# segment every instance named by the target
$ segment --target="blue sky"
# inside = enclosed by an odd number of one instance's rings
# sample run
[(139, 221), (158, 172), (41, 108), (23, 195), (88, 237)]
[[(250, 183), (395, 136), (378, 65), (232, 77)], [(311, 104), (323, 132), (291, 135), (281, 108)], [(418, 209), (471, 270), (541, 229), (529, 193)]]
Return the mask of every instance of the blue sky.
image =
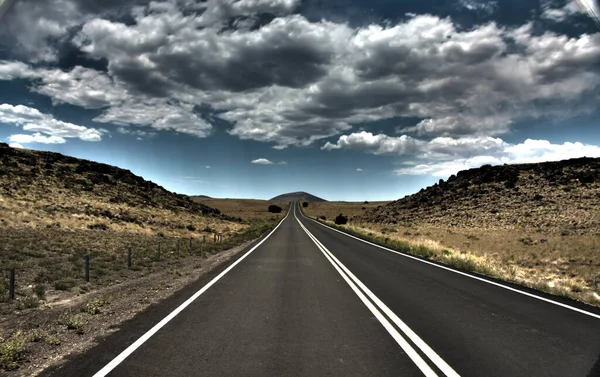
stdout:
[(268, 199), (288, 191), (306, 191), (329, 200), (393, 200), (416, 191), (458, 171), (484, 164), (535, 162), (586, 156), (600, 158), (600, 27), (597, 1), (510, 0), (496, 1), (472, 0), (429, 1), (425, 0), (237, 0), (200, 2), (195, 0), (119, 0), (61, 1), (18, 0), (5, 2), (0, 9), (0, 139), (16, 147), (53, 151), (123, 167), (181, 194)]

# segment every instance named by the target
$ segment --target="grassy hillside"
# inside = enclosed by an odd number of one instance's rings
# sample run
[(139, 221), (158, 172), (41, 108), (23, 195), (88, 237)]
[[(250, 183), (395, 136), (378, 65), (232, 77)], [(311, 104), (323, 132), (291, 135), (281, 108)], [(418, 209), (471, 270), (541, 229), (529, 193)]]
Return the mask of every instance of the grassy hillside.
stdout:
[[(85, 303), (92, 297), (105, 297), (115, 308), (108, 322), (116, 324), (117, 318), (127, 318), (134, 314), (132, 307), (141, 310), (156, 298), (189, 281), (200, 270), (204, 271), (219, 263), (213, 256), (256, 238), (273, 228), (285, 213), (260, 217), (241, 219), (238, 214), (227, 215), (216, 209), (181, 195), (173, 193), (124, 169), (54, 153), (11, 148), (0, 142), (0, 373), (20, 368), (29, 361), (36, 361), (23, 370), (24, 375), (28, 375), (41, 356), (52, 354), (53, 360), (79, 346), (89, 329), (83, 324), (99, 313), (93, 303), (89, 313)], [(11, 301), (8, 296), (8, 270), (16, 268), (16, 298)], [(117, 296), (120, 285), (137, 286), (136, 291)], [(90, 256), (90, 281), (85, 280), (85, 255)], [(73, 305), (84, 305), (81, 313), (73, 312)], [(127, 262), (129, 249), (132, 253), (131, 268)], [(94, 330), (105, 329), (100, 322)], [(215, 235), (220, 235), (223, 239), (215, 241)]]
[[(231, 247), (258, 236), (276, 222), (278, 216), (243, 222), (238, 216), (226, 216), (216, 209), (171, 192), (124, 169), (53, 153), (11, 148), (1, 142), (0, 150), (0, 257), (0, 314), (59, 300), (79, 292), (79, 287), (87, 291), (164, 268), (165, 263), (178, 263), (188, 257), (208, 254)], [(9, 268), (17, 268), (17, 300), (8, 302), (6, 273)], [(87, 253), (91, 256), (91, 282), (83, 281), (84, 257)], [(129, 247), (133, 255), (133, 269), (127, 269), (126, 257)], [(223, 242), (214, 243), (215, 233), (223, 236)]]
[(363, 216), (364, 221), (386, 224), (398, 224), (403, 225), (416, 223), (454, 227), (470, 227), (500, 229), (526, 228), (539, 229), (545, 233), (572, 235), (600, 235), (600, 159), (581, 158), (556, 162), (499, 166), (489, 166), (463, 171), (419, 192), (370, 211)]

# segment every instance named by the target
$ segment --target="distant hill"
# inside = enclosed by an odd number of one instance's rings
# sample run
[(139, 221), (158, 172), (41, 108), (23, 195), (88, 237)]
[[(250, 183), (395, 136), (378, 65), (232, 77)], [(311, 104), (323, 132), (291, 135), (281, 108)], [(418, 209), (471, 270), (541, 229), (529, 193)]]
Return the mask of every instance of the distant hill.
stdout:
[(280, 195), (269, 200), (272, 201), (282, 201), (287, 202), (292, 201), (296, 201), (319, 202), (326, 202), (326, 200), (315, 196), (305, 192), (291, 192), (293, 193), (288, 193)]
[[(70, 223), (75, 226), (95, 221), (109, 222), (116, 227), (124, 227), (128, 223), (136, 226), (165, 224), (174, 229), (183, 228), (189, 224), (178, 224), (189, 216), (199, 219), (206, 216), (218, 219), (238, 222), (237, 218), (223, 215), (219, 210), (194, 201), (184, 195), (171, 192), (153, 182), (146, 180), (130, 171), (109, 165), (67, 156), (57, 153), (12, 148), (4, 143), (0, 143), (0, 194), (7, 209), (12, 209), (15, 213), (24, 212), (38, 223), (50, 223), (55, 220), (63, 219), (63, 227)], [(4, 221), (14, 221), (18, 216), (7, 216)], [(26, 208), (20, 209), (23, 203), (29, 203)], [(27, 224), (33, 224), (34, 220), (29, 219)]]
[(202, 195), (196, 195), (192, 196), (189, 196), (189, 198), (194, 199), (211, 199), (211, 197), (210, 196)]
[(554, 162), (497, 166), (485, 166), (460, 172), (414, 194), (368, 211), (357, 220), (385, 224), (427, 224), (446, 227), (497, 227), (505, 229), (516, 227), (525, 227), (560, 234), (600, 234), (600, 158), (579, 158)]

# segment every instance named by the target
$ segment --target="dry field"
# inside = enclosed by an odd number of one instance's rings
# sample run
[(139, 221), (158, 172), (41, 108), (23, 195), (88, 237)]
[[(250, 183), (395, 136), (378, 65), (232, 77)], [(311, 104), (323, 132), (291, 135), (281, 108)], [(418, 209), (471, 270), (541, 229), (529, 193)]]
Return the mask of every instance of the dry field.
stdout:
[(317, 216), (325, 216), (325, 219), (332, 220), (341, 213), (346, 216), (351, 220), (362, 215), (369, 210), (375, 209), (380, 206), (384, 206), (389, 203), (389, 201), (369, 202), (356, 202), (333, 201), (329, 202), (319, 202), (309, 203), (308, 207), (303, 208), (304, 213), (309, 217), (314, 218)]
[[(205, 198), (193, 198), (194, 201), (201, 203), (209, 207), (217, 209), (224, 214), (239, 217), (244, 220), (263, 219), (269, 219), (273, 217), (282, 218), (286, 213), (289, 207), (289, 202), (270, 201), (253, 199)], [(282, 212), (279, 214), (268, 213), (267, 209), (270, 204), (278, 205), (282, 208)]]

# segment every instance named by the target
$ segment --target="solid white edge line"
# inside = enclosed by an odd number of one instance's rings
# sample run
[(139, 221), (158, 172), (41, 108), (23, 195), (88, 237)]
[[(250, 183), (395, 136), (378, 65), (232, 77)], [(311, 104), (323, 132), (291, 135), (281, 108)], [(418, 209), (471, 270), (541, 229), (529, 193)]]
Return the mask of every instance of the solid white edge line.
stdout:
[(326, 228), (362, 242), (396, 254), (408, 258), (424, 263), (443, 269), (477, 280), (511, 291), (530, 297), (549, 303), (598, 319), (600, 319), (600, 315), (562, 303), (543, 297), (511, 287), (457, 270), (421, 259), (407, 254), (396, 251), (349, 234), (330, 227), (306, 216), (301, 211), (301, 215), (307, 219), (320, 225)]
[(296, 218), (299, 224), (331, 264), (338, 272), (354, 292), (380, 322), (387, 331), (394, 339), (426, 377), (436, 377), (438, 376), (432, 369), (414, 349), (391, 324), (381, 313), (364, 295), (348, 277), (344, 273), (321, 247), (315, 240), (314, 236), (306, 229), (300, 221)]
[(460, 375), (451, 367), (427, 344), (404, 322), (371, 291), (346, 267), (315, 237), (315, 239), (320, 245), (330, 256), (377, 306), (381, 309), (412, 342), (448, 377), (460, 377)]
[(94, 377), (104, 377), (115, 368), (159, 330), (213, 285), (257, 248), (272, 235), (289, 215), (292, 210), (291, 205), (287, 214), (271, 232), (257, 244), (253, 247), (245, 254), (214, 278), (178, 307), (169, 314), (123, 351), (93, 376)]

